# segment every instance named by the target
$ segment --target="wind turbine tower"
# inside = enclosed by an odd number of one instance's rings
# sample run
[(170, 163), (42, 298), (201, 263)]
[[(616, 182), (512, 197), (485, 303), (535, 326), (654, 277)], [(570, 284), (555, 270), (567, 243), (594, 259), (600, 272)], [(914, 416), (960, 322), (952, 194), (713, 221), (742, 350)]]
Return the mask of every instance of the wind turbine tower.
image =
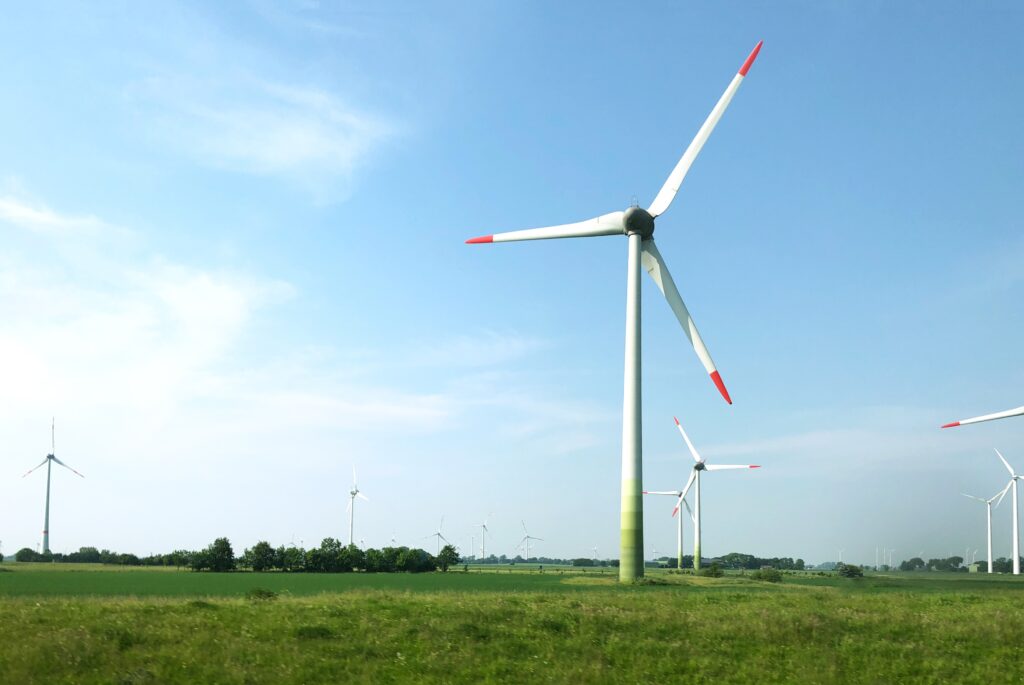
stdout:
[(530, 540), (544, 541), (541, 538), (530, 536), (526, 527), (524, 521), (520, 521), (524, 531), (524, 535), (517, 549), (525, 545), (525, 552), (526, 554), (525, 561), (528, 562), (530, 557)]
[(690, 168), (748, 73), (762, 46), (760, 41), (746, 59), (647, 209), (636, 206), (575, 223), (486, 235), (466, 240), (471, 244), (497, 243), (513, 241), (606, 236), (626, 236), (628, 243), (627, 257), (624, 385), (621, 469), (620, 530), (620, 581), (631, 581), (644, 576), (642, 490), (641, 301), (641, 271), (647, 271), (669, 304), (710, 378), (724, 399), (731, 404), (731, 398), (663, 259), (654, 242), (655, 220), (670, 207)]
[(1010, 474), (1011, 477), (1007, 487), (1011, 488), (1012, 496), (1012, 542), (1013, 564), (1013, 575), (1020, 575), (1019, 527), (1018, 522), (1018, 502), (1017, 481), (1021, 478), (1009, 464), (1000, 452), (996, 449), (996, 453)]
[(31, 469), (22, 476), (24, 478), (45, 464), (47, 467), (47, 478), (45, 512), (43, 535), (43, 554), (50, 553), (49, 536), (50, 502), (51, 474), (53, 462), (63, 466), (80, 477), (85, 478), (82, 474), (66, 464), (55, 456), (55, 421), (52, 420), (51, 427), (51, 451), (41, 463)]
[(998, 507), (1010, 486), (1010, 483), (1001, 491), (997, 493), (989, 499), (985, 499), (963, 493), (962, 495), (971, 499), (984, 503), (986, 507), (987, 533), (988, 573), (992, 575), (993, 571), (992, 519), (993, 501), (995, 502), (995, 507)]

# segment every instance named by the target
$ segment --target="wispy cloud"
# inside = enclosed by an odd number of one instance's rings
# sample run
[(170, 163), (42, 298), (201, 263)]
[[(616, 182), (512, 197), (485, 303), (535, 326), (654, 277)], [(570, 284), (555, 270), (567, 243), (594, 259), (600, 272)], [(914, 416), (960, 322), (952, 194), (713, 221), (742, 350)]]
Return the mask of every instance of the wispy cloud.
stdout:
[(398, 127), (384, 117), (364, 112), (324, 88), (270, 82), (243, 74), (220, 78), (199, 79), (180, 76), (154, 76), (134, 86), (130, 91), (157, 123), (157, 131), (163, 139), (201, 164), (211, 167), (255, 175), (277, 177), (300, 186), (321, 200), (343, 197), (350, 191), (354, 172), (367, 161), (372, 151), (395, 136)]
[(78, 216), (59, 214), (44, 206), (35, 204), (13, 196), (0, 197), (0, 222), (32, 231), (43, 233), (74, 233), (94, 235), (104, 231), (124, 231), (89, 215)]

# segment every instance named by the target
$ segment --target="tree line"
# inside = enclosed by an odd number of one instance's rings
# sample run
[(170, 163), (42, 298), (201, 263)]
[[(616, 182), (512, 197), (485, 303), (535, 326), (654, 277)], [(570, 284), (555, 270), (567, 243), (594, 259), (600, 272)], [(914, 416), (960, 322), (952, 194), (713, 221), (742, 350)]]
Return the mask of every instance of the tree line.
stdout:
[(200, 571), (224, 572), (238, 570), (325, 573), (343, 573), (357, 570), (377, 573), (446, 571), (461, 560), (453, 545), (445, 545), (436, 557), (422, 549), (403, 547), (389, 547), (363, 550), (353, 545), (344, 545), (336, 539), (327, 537), (318, 546), (307, 550), (293, 545), (274, 547), (265, 541), (260, 541), (237, 557), (228, 538), (218, 538), (205, 548), (197, 551), (182, 550), (143, 557), (84, 547), (73, 553), (40, 553), (26, 547), (14, 554), (17, 562), (97, 563), (131, 566), (172, 566)]
[[(959, 556), (953, 556), (945, 559), (935, 558), (926, 561), (919, 557), (915, 557), (904, 561), (899, 565), (899, 571), (943, 571), (968, 572), (969, 565), (964, 565), (964, 558)], [(1012, 558), (1001, 557), (993, 560), (993, 571), (997, 573), (1012, 573)], [(980, 570), (987, 571), (987, 560), (977, 561), (980, 566)], [(1024, 565), (1024, 557), (1022, 557), (1021, 565)]]

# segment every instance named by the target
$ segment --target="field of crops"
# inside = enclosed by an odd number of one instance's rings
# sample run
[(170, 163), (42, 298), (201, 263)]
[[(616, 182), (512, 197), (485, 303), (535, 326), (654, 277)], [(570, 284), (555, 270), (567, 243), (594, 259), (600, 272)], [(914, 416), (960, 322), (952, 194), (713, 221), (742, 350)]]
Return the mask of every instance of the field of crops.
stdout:
[(620, 587), (611, 574), (518, 571), (406, 575), (201, 574), (179, 571), (25, 568), (32, 565), (4, 565), (18, 570), (0, 573), (0, 672), (5, 682), (130, 683), (509, 682), (942, 682), (1014, 681), (1024, 678), (1019, 646), (1024, 630), (1024, 584), (1010, 578), (955, 574), (897, 574), (853, 580), (813, 575), (787, 576), (782, 584), (761, 583), (742, 577), (707, 578), (655, 575), (651, 584)]

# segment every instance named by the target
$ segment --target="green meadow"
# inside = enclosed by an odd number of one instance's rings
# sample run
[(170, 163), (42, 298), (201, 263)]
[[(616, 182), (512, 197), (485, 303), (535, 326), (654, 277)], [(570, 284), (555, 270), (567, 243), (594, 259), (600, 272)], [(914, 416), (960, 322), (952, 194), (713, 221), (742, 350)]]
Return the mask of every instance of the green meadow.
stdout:
[(1018, 681), (1024, 678), (1020, 647), (1024, 637), (1024, 583), (1009, 577), (959, 574), (890, 574), (854, 580), (812, 574), (789, 574), (781, 584), (758, 582), (739, 575), (711, 578), (653, 573), (645, 584), (621, 586), (611, 573), (513, 569), (423, 574), (218, 574), (168, 570), (112, 570), (105, 567), (5, 564), (0, 575), (0, 670), (6, 683), (146, 683), (651, 682), (864, 683), (897, 682), (929, 683)]

